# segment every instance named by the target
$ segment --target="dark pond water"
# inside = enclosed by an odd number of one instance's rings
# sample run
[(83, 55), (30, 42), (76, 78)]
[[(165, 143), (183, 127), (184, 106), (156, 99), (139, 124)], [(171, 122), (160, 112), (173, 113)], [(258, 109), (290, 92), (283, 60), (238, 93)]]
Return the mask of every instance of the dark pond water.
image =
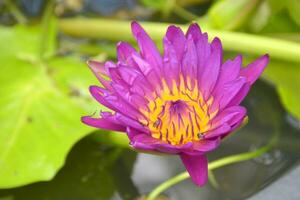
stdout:
[[(268, 153), (254, 160), (231, 165), (215, 170), (214, 174), (217, 184), (208, 184), (202, 188), (195, 187), (190, 180), (184, 181), (166, 191), (162, 199), (183, 200), (181, 199), (195, 200), (204, 199), (211, 200), (244, 199), (259, 191), (292, 167), (300, 158), (298, 142), (300, 138), (300, 132), (293, 120), (283, 109), (274, 88), (262, 81), (258, 81), (247, 98), (244, 102), (249, 112), (249, 121), (248, 125), (224, 141), (220, 148), (209, 154), (209, 159), (214, 160), (224, 156), (253, 150), (262, 146), (271, 138), (276, 131), (280, 131), (280, 138), (275, 148)], [(65, 165), (52, 181), (37, 183), (14, 189), (0, 190), (0, 200), (116, 200), (133, 200), (147, 193), (160, 183), (183, 171), (183, 167), (177, 156), (159, 156), (137, 153), (130, 150), (104, 146), (94, 140), (94, 136), (88, 136), (77, 144), (69, 154)]]

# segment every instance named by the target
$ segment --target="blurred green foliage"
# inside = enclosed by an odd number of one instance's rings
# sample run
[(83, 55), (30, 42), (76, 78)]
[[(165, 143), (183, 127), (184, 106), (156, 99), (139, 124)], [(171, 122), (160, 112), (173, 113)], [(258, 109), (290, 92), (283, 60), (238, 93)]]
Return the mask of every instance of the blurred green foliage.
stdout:
[[(88, 96), (87, 91), (88, 85), (96, 81), (86, 68), (85, 64), (76, 57), (68, 57), (51, 56), (47, 60), (43, 60), (39, 57), (39, 53), (41, 33), (40, 27), (27, 27), (18, 25), (13, 27), (0, 27), (0, 35), (2, 43), (7, 48), (2, 48), (0, 54), (1, 65), (0, 72), (0, 79), (1, 83), (0, 92), (0, 118), (1, 122), (0, 131), (0, 187), (4, 188), (22, 185), (32, 182), (51, 179), (57, 171), (64, 163), (65, 156), (73, 145), (84, 136), (88, 134), (92, 129), (85, 126), (80, 123), (80, 117), (88, 112), (92, 113), (92, 103), (83, 96)], [(56, 37), (55, 31), (52, 29), (47, 41), (41, 41), (48, 43), (45, 55), (53, 55), (55, 51)]]

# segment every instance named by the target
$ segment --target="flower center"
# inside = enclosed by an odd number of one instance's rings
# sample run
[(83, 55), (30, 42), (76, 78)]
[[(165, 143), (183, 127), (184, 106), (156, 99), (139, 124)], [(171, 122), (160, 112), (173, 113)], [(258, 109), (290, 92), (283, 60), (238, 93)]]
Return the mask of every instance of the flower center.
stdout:
[(209, 113), (209, 107), (212, 103), (213, 99), (212, 97), (205, 102), (202, 95), (198, 88), (198, 84), (196, 80), (192, 83), (191, 79), (184, 80), (183, 76), (181, 76), (178, 84), (174, 79), (171, 87), (168, 86), (165, 80), (162, 80), (163, 84), (163, 88), (149, 100), (146, 110), (141, 110), (147, 119), (139, 121), (150, 130), (152, 137), (160, 139), (173, 145), (178, 145), (201, 140), (205, 133), (210, 127), (210, 120), (216, 115), (217, 111), (213, 113)]

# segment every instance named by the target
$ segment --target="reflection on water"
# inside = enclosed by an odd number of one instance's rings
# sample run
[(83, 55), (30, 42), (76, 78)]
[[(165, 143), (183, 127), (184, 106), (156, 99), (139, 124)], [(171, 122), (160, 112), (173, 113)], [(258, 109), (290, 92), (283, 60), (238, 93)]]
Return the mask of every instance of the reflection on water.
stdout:
[[(132, 151), (104, 146), (88, 137), (78, 143), (70, 153), (64, 166), (52, 181), (37, 183), (15, 189), (0, 190), (0, 200), (64, 200), (68, 199), (77, 200), (118, 200), (122, 199), (131, 200), (139, 198), (153, 189), (158, 184), (185, 170), (177, 156), (159, 156), (144, 154), (137, 154)], [(227, 139), (223, 143), (217, 150), (209, 154), (209, 159), (214, 160), (221, 157), (242, 152), (251, 151), (264, 145), (272, 136), (275, 131), (279, 131), (281, 135), (278, 143), (272, 151), (256, 159), (224, 167), (213, 172), (218, 184), (214, 188), (210, 183), (200, 189), (194, 186), (189, 179), (167, 190), (163, 199), (181, 200), (186, 199), (191, 200), (206, 199), (210, 200), (235, 199), (243, 199), (253, 194), (278, 177), (292, 166), (299, 158), (299, 148), (297, 144), (300, 138), (299, 131), (295, 125), (291, 125), (290, 118), (283, 109), (273, 88), (259, 80), (243, 104), (248, 107), (249, 124), (238, 132)]]

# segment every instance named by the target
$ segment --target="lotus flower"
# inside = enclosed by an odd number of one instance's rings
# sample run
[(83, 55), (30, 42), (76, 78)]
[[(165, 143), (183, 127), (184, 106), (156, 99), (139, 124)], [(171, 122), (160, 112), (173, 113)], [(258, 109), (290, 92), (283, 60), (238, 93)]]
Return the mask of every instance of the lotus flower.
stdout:
[(239, 127), (246, 115), (246, 109), (239, 105), (247, 94), (251, 86), (261, 74), (268, 63), (269, 59), (268, 55), (262, 56), (244, 68), (242, 66), (242, 56), (239, 55), (233, 59), (222, 63), (222, 45), (219, 38), (215, 38), (209, 43), (207, 33), (202, 33), (197, 24), (191, 24), (185, 35), (181, 29), (173, 25), (169, 26), (163, 40), (164, 53), (161, 55), (155, 44), (141, 26), (136, 22), (132, 22), (131, 26), (133, 35), (139, 45), (139, 52), (127, 43), (121, 41), (117, 45), (117, 63), (109, 61), (102, 63), (90, 60), (88, 64), (100, 82), (102, 86), (90, 86), (90, 92), (97, 101), (111, 110), (111, 112), (101, 112), (98, 118), (90, 116), (81, 117), (85, 124), (95, 127), (108, 130), (126, 132), (130, 140), (131, 147), (138, 150), (179, 155), (194, 183), (199, 186), (205, 185), (207, 178), (208, 162), (205, 154), (217, 148), (222, 139)]

